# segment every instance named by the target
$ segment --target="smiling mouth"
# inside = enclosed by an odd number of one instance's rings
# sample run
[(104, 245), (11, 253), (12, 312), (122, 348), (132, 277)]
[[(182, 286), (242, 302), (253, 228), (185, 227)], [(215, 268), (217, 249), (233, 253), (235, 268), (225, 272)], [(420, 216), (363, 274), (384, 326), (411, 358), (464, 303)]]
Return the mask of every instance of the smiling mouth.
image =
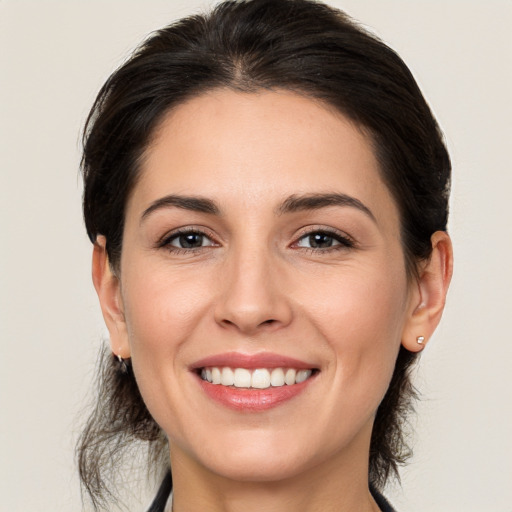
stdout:
[(302, 383), (311, 378), (319, 370), (313, 369), (277, 368), (258, 368), (254, 369), (223, 367), (217, 367), (204, 367), (198, 370), (198, 374), (202, 380), (212, 384), (228, 387), (251, 389), (267, 389), (273, 387), (291, 386)]

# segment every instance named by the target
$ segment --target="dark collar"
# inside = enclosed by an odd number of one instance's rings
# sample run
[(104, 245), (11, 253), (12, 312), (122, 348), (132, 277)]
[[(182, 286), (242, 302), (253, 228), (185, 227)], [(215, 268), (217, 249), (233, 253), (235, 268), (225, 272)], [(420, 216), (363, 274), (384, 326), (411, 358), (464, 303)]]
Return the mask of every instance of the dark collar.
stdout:
[(383, 495), (376, 489), (371, 485), (370, 486), (370, 491), (375, 501), (379, 507), (381, 511), (382, 512), (395, 512), (395, 510)]
[(172, 476), (170, 471), (168, 471), (164, 478), (162, 482), (155, 498), (153, 502), (147, 512), (164, 512), (166, 504), (172, 490)]

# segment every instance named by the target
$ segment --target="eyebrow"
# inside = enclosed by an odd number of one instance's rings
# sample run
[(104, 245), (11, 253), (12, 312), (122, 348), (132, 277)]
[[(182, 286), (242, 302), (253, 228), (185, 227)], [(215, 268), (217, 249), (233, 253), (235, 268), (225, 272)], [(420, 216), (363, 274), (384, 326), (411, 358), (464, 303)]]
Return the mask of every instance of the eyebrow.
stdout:
[(212, 200), (205, 198), (193, 196), (169, 195), (155, 201), (145, 210), (141, 216), (141, 222), (144, 220), (154, 212), (160, 209), (173, 207), (191, 211), (216, 215), (220, 215), (220, 210), (216, 204)]
[[(317, 194), (294, 195), (290, 196), (279, 205), (276, 212), (279, 215), (301, 211), (322, 209), (331, 206), (353, 207), (364, 213), (376, 223), (376, 219), (370, 209), (359, 200), (351, 196), (340, 193), (315, 193)], [(207, 198), (196, 196), (173, 195), (165, 196), (156, 200), (145, 210), (141, 216), (141, 222), (143, 221), (155, 211), (166, 208), (177, 208), (201, 213), (205, 213), (213, 215), (221, 215), (221, 211), (214, 201)]]
[(322, 194), (292, 195), (283, 202), (279, 207), (277, 211), (278, 214), (284, 214), (307, 210), (315, 210), (332, 206), (346, 206), (355, 208), (359, 210), (376, 222), (376, 219), (371, 210), (359, 200), (351, 196), (340, 193), (330, 193)]

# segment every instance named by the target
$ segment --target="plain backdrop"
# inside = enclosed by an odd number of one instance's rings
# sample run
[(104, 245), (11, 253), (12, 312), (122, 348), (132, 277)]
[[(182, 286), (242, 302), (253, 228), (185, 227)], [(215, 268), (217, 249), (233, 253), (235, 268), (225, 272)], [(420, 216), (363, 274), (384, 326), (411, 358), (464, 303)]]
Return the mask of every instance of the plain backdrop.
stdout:
[[(78, 512), (81, 508), (79, 486), (72, 451), (81, 424), (81, 411), (90, 387), (96, 355), (105, 331), (90, 278), (90, 245), (84, 231), (80, 208), (81, 188), (78, 169), (80, 155), (79, 132), (100, 85), (146, 34), (174, 19), (211, 5), (200, 0), (176, 1), (46, 1), (0, 0), (0, 440), (0, 510), (14, 512)], [(388, 489), (387, 494), (398, 510), (420, 512), (512, 512), (512, 345), (510, 322), (512, 317), (511, 106), (512, 80), (512, 2), (508, 0), (342, 0), (329, 2), (357, 18), (397, 50), (413, 71), (445, 132), (454, 167), (450, 228), (455, 247), (456, 269), (443, 322), (423, 356), (415, 379), (423, 397), (417, 409), (414, 459), (402, 472), (402, 485)]]

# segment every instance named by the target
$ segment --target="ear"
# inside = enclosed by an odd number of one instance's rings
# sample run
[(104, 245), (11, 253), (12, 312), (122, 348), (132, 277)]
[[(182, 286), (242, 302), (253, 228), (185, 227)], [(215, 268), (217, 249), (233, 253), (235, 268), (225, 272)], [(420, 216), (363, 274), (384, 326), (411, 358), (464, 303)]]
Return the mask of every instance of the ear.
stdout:
[(431, 337), (441, 318), (445, 303), (447, 291), (451, 280), (453, 268), (453, 254), (451, 240), (447, 233), (443, 231), (437, 231), (431, 236), (432, 254), (428, 261), (421, 267), (419, 278), (412, 284), (410, 298), (408, 318), (404, 327), (402, 338), (402, 345), (411, 352), (420, 352)]
[(125, 359), (130, 358), (130, 352), (123, 306), (119, 279), (112, 270), (109, 261), (106, 249), (106, 238), (100, 235), (94, 244), (92, 262), (92, 275), (94, 286), (98, 295), (99, 300), (105, 322), (109, 331), (111, 347), (113, 353)]

